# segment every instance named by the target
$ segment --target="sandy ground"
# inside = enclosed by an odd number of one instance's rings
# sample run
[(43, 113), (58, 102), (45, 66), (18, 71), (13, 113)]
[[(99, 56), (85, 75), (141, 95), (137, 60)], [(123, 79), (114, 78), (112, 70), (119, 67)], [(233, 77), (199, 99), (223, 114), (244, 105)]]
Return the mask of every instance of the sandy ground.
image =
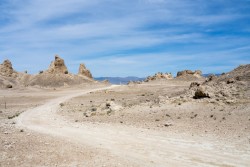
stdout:
[[(29, 166), (61, 166), (65, 167), (72, 166), (118, 166), (119, 164), (127, 164), (121, 159), (115, 158), (106, 150), (97, 150), (96, 148), (85, 145), (80, 145), (67, 139), (52, 135), (51, 136), (46, 133), (38, 133), (35, 131), (25, 127), (20, 127), (16, 119), (22, 112), (35, 109), (43, 104), (50, 102), (50, 100), (63, 96), (81, 91), (85, 89), (90, 89), (103, 86), (95, 86), (97, 85), (80, 88), (66, 89), (46, 89), (34, 88), (11, 90), (1, 90), (0, 121), (0, 167), (11, 166), (9, 167), (18, 166), (26, 167)], [(6, 108), (5, 107), (5, 102), (7, 103)], [(37, 117), (38, 121), (41, 118)]]
[[(1, 151), (0, 166), (250, 166), (250, 126), (249, 99), (242, 100), (239, 104), (210, 103), (200, 100), (187, 100), (175, 97), (181, 96), (189, 86), (191, 82), (167, 81), (137, 85), (95, 88), (95, 86), (80, 89), (42, 90), (38, 89), (21, 91), (16, 90), (11, 92), (2, 91), (1, 114)], [(110, 101), (116, 106), (111, 110), (103, 109)], [(7, 100), (7, 110), (3, 103)], [(86, 115), (90, 110), (92, 115)], [(15, 113), (24, 112), (19, 115)]]

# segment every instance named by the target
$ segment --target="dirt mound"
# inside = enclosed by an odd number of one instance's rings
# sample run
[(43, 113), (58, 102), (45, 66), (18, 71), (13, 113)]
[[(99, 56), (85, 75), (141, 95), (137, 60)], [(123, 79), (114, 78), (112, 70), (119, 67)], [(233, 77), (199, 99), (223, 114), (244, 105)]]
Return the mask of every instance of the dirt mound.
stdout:
[[(3, 89), (7, 88), (12, 88), (14, 84), (15, 86), (17, 84), (14, 78), (8, 77), (6, 77), (0, 76), (0, 88)], [(10, 86), (11, 84), (11, 87)]]
[(48, 70), (47, 69), (46, 73), (55, 74), (68, 74), (68, 70), (65, 64), (63, 59), (61, 59), (57, 54), (55, 57), (55, 61), (52, 61), (50, 66)]
[(200, 83), (196, 83), (198, 82), (191, 83), (189, 91), (187, 91), (186, 95), (193, 98), (198, 99), (202, 99), (206, 98), (212, 100), (220, 101), (228, 103), (236, 103), (238, 99), (241, 99), (246, 97), (250, 97), (250, 65), (243, 65), (245, 66), (240, 66), (232, 71), (228, 73), (222, 75), (218, 77), (213, 76), (209, 76), (206, 80), (207, 81)]
[(237, 81), (248, 81), (249, 83), (250, 79), (250, 64), (246, 64), (248, 65), (241, 65), (232, 71), (223, 75), (222, 75), (219, 77), (218, 78), (219, 81), (228, 81), (230, 79), (232, 80), (233, 79)]
[(177, 77), (175, 78), (185, 79), (189, 80), (190, 79), (198, 79), (196, 78), (200, 79), (198, 78), (203, 78), (202, 75), (202, 71), (198, 70), (194, 71), (194, 72), (190, 70), (183, 70), (185, 71), (180, 71), (177, 73)]
[(80, 64), (79, 68), (78, 75), (83, 76), (85, 76), (89, 78), (93, 79), (91, 72), (88, 70), (84, 64)]
[(31, 86), (36, 86), (34, 85), (45, 87), (60, 87), (65, 86), (78, 85), (80, 84), (94, 82), (86, 78), (80, 77), (76, 75), (70, 74), (51, 74), (43, 73), (41, 74), (35, 75), (31, 80), (29, 84)]
[(171, 73), (163, 73), (159, 72), (157, 73), (153, 76), (148, 76), (145, 81), (146, 82), (148, 82), (161, 79), (173, 79), (173, 77)]

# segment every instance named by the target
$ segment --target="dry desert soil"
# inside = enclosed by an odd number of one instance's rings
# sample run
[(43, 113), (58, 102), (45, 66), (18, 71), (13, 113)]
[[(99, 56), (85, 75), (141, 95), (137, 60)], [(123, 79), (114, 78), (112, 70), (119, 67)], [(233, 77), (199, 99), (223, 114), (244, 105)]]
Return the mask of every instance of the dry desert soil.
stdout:
[(250, 103), (249, 92), (245, 92), (244, 98), (224, 99), (201, 98), (197, 99), (187, 97), (191, 81), (175, 79), (171, 80), (158, 80), (139, 84), (119, 85), (97, 84), (87, 84), (81, 87), (77, 86), (56, 88), (29, 87), (21, 89), (2, 89), (0, 96), (0, 167), (11, 166), (25, 167), (32, 166), (58, 166), (67, 167), (84, 166), (88, 167), (105, 166), (109, 167), (138, 166), (144, 167), (149, 166), (163, 167), (170, 166), (219, 166), (223, 167), (244, 166), (250, 166)]

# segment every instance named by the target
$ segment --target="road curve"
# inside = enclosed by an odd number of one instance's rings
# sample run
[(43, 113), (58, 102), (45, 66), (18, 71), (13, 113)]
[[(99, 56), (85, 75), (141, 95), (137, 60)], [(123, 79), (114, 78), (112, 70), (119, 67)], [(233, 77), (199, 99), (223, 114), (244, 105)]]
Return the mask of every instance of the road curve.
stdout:
[(232, 146), (225, 146), (217, 142), (211, 142), (200, 140), (183, 139), (170, 136), (166, 133), (120, 125), (116, 125), (83, 123), (72, 123), (59, 116), (56, 111), (58, 110), (59, 104), (75, 97), (91, 92), (114, 88), (116, 86), (111, 86), (109, 87), (101, 88), (84, 91), (72, 92), (62, 97), (51, 100), (40, 106), (26, 111), (16, 118), (17, 124), (18, 127), (57, 137), (62, 138), (80, 145), (88, 145), (96, 148), (109, 150), (112, 154), (132, 163), (136, 166), (149, 167), (155, 166), (159, 167), (174, 166), (224, 166), (250, 166), (250, 152), (244, 152), (238, 151)]

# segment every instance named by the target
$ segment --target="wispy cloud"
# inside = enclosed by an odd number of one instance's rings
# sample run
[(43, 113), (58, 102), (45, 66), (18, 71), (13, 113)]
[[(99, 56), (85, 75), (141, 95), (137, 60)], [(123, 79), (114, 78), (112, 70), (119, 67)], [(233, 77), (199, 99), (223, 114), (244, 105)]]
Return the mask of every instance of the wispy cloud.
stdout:
[(7, 58), (11, 59), (16, 69), (22, 71), (27, 69), (33, 73), (47, 67), (52, 59), (54, 54), (59, 53), (66, 61), (71, 71), (76, 72), (78, 68), (75, 63), (82, 61), (86, 63), (96, 76), (120, 76), (133, 75), (144, 76), (159, 71), (168, 71), (175, 72), (180, 69), (188, 68), (193, 69), (199, 68), (207, 72), (222, 72), (241, 62), (249, 63), (250, 59), (249, 36), (250, 1), (244, 0), (240, 1), (214, 0), (209, 1), (201, 0), (129, 0), (125, 1), (119, 0), (106, 0), (102, 1), (94, 0), (63, 0), (59, 1), (41, 0), (25, 0), (21, 3), (17, 0), (2, 0), (0, 4), (0, 61)]

